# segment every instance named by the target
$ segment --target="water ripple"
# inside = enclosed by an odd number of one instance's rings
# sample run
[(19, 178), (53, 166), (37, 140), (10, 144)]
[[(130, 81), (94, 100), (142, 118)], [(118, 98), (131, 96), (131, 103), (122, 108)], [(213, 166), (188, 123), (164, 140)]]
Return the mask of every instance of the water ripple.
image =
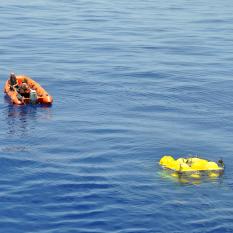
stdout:
[[(42, 233), (63, 232), (101, 233), (106, 232), (124, 233), (169, 232), (180, 233), (188, 231), (192, 233), (207, 232), (232, 232), (232, 165), (232, 105), (233, 101), (232, 88), (232, 1), (181, 1), (169, 2), (148, 0), (144, 1), (107, 1), (103, 0), (57, 1), (52, 0), (24, 1), (10, 0), (1, 4), (0, 9), (1, 30), (0, 59), (2, 88), (10, 72), (22, 73), (31, 76), (43, 86), (54, 98), (53, 107), (35, 106), (14, 106), (0, 92), (1, 152), (0, 163), (2, 174), (0, 180), (0, 224), (1, 232), (38, 232)], [(199, 179), (188, 182), (184, 179), (176, 179), (160, 169), (158, 162), (163, 154), (171, 154), (177, 157), (196, 154), (215, 161), (222, 158), (227, 166), (223, 177)]]

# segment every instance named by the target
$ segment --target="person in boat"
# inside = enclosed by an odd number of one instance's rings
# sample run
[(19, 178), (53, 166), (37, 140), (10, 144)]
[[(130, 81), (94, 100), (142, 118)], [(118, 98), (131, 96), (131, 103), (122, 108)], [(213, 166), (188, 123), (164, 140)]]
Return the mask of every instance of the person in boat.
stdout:
[(30, 89), (27, 83), (25, 82), (24, 82), (19, 86), (18, 91), (18, 92), (21, 97), (28, 98), (30, 97)]
[(11, 73), (10, 75), (9, 82), (11, 91), (12, 90), (17, 90), (19, 87), (19, 85), (15, 74), (13, 73)]

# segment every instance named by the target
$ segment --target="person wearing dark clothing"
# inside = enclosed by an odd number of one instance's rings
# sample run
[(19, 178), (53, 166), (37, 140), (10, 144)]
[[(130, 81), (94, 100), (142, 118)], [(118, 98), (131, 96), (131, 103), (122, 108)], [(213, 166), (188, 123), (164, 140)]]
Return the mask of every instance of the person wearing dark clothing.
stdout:
[(11, 72), (9, 80), (10, 88), (12, 90), (18, 89), (19, 86), (18, 83), (16, 76), (13, 72), (12, 74)]
[(20, 85), (18, 89), (18, 93), (23, 97), (25, 98), (29, 98), (30, 96), (30, 89), (27, 83), (22, 83), (22, 85)]

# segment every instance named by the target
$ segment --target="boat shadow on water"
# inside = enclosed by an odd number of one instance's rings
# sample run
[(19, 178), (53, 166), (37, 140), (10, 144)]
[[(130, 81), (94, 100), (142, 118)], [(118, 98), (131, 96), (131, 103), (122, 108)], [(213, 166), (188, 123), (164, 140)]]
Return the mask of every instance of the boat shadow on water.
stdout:
[(23, 105), (18, 105), (12, 104), (8, 97), (6, 95), (5, 97), (5, 103), (8, 104), (5, 109), (5, 115), (7, 126), (7, 133), (10, 135), (16, 135), (23, 136), (30, 135), (30, 133), (36, 126), (41, 119), (50, 119), (51, 117), (51, 106), (49, 105), (36, 104), (36, 105), (31, 104)]

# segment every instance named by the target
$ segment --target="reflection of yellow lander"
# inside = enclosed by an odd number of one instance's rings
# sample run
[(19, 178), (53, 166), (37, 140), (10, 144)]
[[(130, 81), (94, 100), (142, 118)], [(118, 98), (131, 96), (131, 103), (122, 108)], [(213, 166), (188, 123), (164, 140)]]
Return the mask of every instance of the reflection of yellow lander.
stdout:
[(224, 164), (222, 160), (219, 160), (218, 163), (199, 158), (198, 157), (180, 158), (176, 160), (171, 156), (166, 155), (161, 158), (161, 159), (159, 163), (162, 167), (169, 171), (170, 169), (170, 176), (181, 179), (199, 179), (203, 177), (215, 178), (220, 176), (223, 173), (224, 169)]

